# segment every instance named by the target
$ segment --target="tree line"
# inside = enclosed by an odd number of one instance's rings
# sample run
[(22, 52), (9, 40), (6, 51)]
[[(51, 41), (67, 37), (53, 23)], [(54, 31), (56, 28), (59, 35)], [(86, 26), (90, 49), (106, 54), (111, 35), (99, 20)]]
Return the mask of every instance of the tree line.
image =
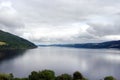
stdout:
[[(38, 71), (32, 71), (28, 77), (24, 78), (18, 78), (14, 77), (14, 75), (12, 73), (8, 74), (2, 74), (1, 72), (0, 76), (0, 80), (90, 80), (86, 78), (78, 71), (74, 72), (73, 75), (65, 74), (67, 73), (63, 74), (59, 75), (60, 76), (55, 76), (55, 72), (51, 70), (44, 70), (40, 71), (36, 72)], [(99, 80), (117, 80), (115, 78), (111, 76), (108, 76), (102, 79)]]

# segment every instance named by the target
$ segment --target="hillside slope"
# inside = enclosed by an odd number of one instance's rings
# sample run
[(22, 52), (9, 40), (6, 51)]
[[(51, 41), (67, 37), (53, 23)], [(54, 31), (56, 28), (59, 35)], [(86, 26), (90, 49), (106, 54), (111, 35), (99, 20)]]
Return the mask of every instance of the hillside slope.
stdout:
[(113, 48), (120, 49), (120, 40), (116, 40), (118, 41), (110, 41), (99, 43), (85, 43), (71, 44), (58, 44), (50, 45), (48, 46), (53, 46), (66, 47), (80, 48), (88, 48), (95, 49), (108, 48)]
[(15, 35), (11, 34), (7, 32), (5, 32), (1, 30), (0, 31), (0, 49), (24, 49), (33, 48), (37, 47), (37, 46), (29, 41), (19, 37)]

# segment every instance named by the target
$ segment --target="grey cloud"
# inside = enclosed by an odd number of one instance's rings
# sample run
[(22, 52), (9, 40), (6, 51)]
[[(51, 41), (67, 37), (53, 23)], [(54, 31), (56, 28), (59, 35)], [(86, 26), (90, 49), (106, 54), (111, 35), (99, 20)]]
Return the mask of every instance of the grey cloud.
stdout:
[[(12, 7), (8, 8), (9, 12), (4, 15), (0, 14), (0, 28), (11, 31), (11, 32), (16, 33), (21, 36), (34, 42), (59, 42), (76, 42), (101, 41), (101, 37), (112, 35), (120, 35), (120, 22), (119, 24), (120, 18), (120, 14), (119, 16), (120, 10), (119, 11), (120, 4), (120, 0), (74, 0), (51, 0), (53, 1), (47, 0), (2, 0), (3, 2), (9, 1), (12, 3)], [(82, 32), (81, 28), (84, 28), (85, 26), (78, 25), (80, 24), (78, 23), (83, 24), (89, 26), (86, 30), (85, 28), (85, 32)], [(12, 16), (10, 12), (11, 12), (15, 10), (14, 16), (13, 14)], [(66, 29), (66, 25), (68, 26), (69, 24), (69, 28), (67, 27)], [(106, 38), (102, 38), (103, 41)], [(14, 27), (14, 29), (16, 30), (12, 31)], [(61, 35), (59, 38), (57, 37), (60, 35)], [(77, 27), (75, 27), (76, 25), (77, 23)], [(71, 29), (71, 34), (70, 32)], [(68, 31), (69, 33), (66, 32)], [(7, 14), (7, 18), (6, 16)], [(60, 32), (61, 30), (61, 34)]]
[(16, 30), (20, 28), (24, 28), (22, 27), (24, 26), (20, 18), (20, 14), (19, 16), (18, 14), (14, 8), (13, 7), (11, 3), (12, 2), (6, 1), (8, 2), (1, 1), (0, 4), (0, 29), (10, 32), (17, 34), (17, 31)]
[[(19, 5), (14, 5), (17, 7), (18, 11), (22, 13), (24, 16), (26, 21), (26, 19), (29, 21), (39, 23), (37, 22), (42, 23), (43, 23), (43, 22), (47, 24), (47, 23), (52, 24), (60, 23), (62, 24), (67, 22), (68, 23), (79, 21), (86, 19), (85, 17), (90, 15), (97, 14), (97, 15), (102, 14), (110, 14), (115, 13), (119, 11), (119, 7), (118, 3), (120, 2), (119, 0), (116, 0), (116, 2), (112, 0), (103, 0), (105, 1), (97, 0), (90, 0), (92, 1), (86, 0), (79, 0), (81, 1), (77, 0), (53, 0), (52, 2), (48, 0), (31, 0), (27, 1), (27, 0), (22, 1), (24, 0), (19, 1), (17, 0), (16, 3), (17, 4)], [(22, 5), (22, 9), (21, 7)]]
[(119, 33), (120, 29), (120, 22), (119, 24), (120, 18), (119, 20), (120, 16), (112, 15), (109, 16), (104, 16), (106, 17), (103, 17), (107, 19), (103, 19), (99, 20), (101, 19), (96, 20), (96, 18), (93, 22), (91, 21), (89, 22), (88, 20), (88, 24), (92, 27), (89, 27), (87, 30), (88, 32), (97, 36), (101, 36), (99, 37), (103, 36), (110, 35), (120, 35), (120, 31)]

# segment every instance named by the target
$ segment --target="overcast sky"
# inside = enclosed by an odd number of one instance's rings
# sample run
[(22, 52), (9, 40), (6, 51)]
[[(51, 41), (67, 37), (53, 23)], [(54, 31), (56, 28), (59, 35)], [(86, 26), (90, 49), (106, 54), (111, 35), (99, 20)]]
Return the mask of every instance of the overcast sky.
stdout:
[(112, 40), (120, 40), (120, 0), (0, 0), (0, 29), (15, 34), (31, 41), (35, 43), (48, 43), (46, 44), (55, 43), (74, 43), (93, 42), (98, 42)]

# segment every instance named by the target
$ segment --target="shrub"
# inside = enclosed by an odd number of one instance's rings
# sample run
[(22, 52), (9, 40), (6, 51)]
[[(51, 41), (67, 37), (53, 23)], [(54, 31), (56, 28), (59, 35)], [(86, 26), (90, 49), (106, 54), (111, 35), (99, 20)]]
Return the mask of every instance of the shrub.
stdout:
[(71, 75), (67, 74), (63, 74), (59, 76), (57, 76), (55, 80), (72, 80), (72, 79)]
[(12, 74), (0, 74), (0, 80), (12, 80), (13, 78), (14, 77), (10, 75)]
[(38, 80), (39, 78), (38, 73), (36, 71), (32, 71), (30, 75), (29, 76), (29, 80)]
[(117, 80), (115, 78), (111, 76), (108, 76), (103, 79), (105, 80)]
[(80, 72), (77, 71), (73, 73), (73, 80), (84, 80), (84, 78)]
[(54, 80), (55, 79), (55, 75), (54, 71), (50, 70), (45, 70), (41, 71), (38, 73), (39, 77), (40, 80)]

